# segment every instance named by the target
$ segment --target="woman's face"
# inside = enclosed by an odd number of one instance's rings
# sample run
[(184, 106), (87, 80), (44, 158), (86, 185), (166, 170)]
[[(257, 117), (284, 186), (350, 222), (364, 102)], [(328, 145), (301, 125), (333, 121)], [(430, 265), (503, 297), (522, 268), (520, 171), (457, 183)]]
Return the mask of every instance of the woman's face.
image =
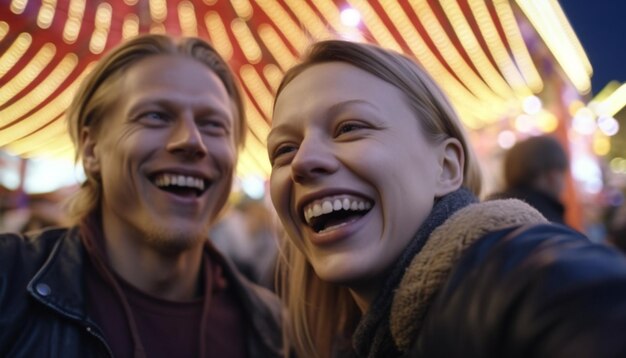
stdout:
[(324, 280), (349, 286), (375, 285), (382, 279), (386, 269), (392, 266), (431, 210), (436, 197), (453, 190), (447, 184), (445, 158), (450, 145), (448, 140), (438, 143), (426, 140), (416, 115), (407, 104), (407, 98), (399, 89), (367, 72), (346, 63), (331, 62), (312, 66), (300, 74), (287, 85), (277, 98), (268, 146), (272, 166), (271, 183), (271, 197), (278, 214), (290, 237), (308, 259), (319, 277)]

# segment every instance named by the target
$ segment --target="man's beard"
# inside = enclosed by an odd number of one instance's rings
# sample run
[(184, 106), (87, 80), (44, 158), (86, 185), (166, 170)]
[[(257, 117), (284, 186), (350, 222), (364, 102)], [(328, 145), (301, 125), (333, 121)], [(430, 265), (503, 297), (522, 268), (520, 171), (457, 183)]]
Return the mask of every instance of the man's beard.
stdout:
[(154, 228), (154, 226), (145, 231), (145, 237), (148, 244), (157, 250), (157, 251), (167, 255), (176, 255), (188, 250), (208, 240), (208, 224), (204, 229), (198, 230), (184, 230), (173, 227), (169, 227), (165, 225), (160, 225)]

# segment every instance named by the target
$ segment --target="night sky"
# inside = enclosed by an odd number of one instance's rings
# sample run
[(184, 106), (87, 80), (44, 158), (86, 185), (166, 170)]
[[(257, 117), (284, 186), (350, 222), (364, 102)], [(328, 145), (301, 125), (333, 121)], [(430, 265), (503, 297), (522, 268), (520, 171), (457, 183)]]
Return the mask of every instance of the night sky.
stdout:
[(620, 0), (596, 0), (592, 1), (576, 0), (564, 0), (559, 2), (570, 22), (588, 56), (593, 68), (592, 83), (592, 90), (594, 94), (603, 89), (608, 82), (615, 79), (621, 83), (626, 81), (626, 21), (626, 1)]

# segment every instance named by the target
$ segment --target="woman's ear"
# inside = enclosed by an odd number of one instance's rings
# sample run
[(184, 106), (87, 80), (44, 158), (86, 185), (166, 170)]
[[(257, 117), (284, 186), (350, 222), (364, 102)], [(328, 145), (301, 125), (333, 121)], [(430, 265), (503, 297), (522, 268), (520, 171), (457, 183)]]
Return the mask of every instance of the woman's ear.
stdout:
[(97, 177), (100, 172), (100, 164), (99, 157), (97, 151), (97, 142), (95, 137), (95, 133), (92, 132), (90, 128), (84, 128), (81, 133), (81, 137), (80, 140), (82, 144), (82, 159), (84, 171), (92, 176)]
[(465, 154), (462, 146), (458, 139), (454, 138), (448, 138), (441, 143), (440, 142), (441, 149), (439, 161), (440, 167), (440, 173), (435, 194), (436, 197), (441, 197), (458, 189), (463, 184), (464, 176), (464, 168)]

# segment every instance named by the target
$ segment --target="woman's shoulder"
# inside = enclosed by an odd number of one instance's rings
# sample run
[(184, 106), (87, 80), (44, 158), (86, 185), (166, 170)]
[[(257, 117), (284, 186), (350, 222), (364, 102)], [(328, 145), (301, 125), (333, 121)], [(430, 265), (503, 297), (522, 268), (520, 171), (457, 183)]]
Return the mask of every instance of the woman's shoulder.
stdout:
[(420, 330), (429, 308), (437, 294), (446, 283), (454, 266), (462, 255), (479, 240), (487, 234), (503, 229), (524, 225), (548, 222), (539, 212), (523, 202), (515, 199), (507, 199), (471, 204), (459, 210), (449, 218), (431, 234), (421, 251), (415, 256), (406, 271), (394, 296), (392, 306), (390, 327), (395, 341), (400, 349), (408, 349), (413, 339)]
[[(626, 259), (622, 253), (608, 246), (592, 242), (582, 234), (562, 225), (550, 224), (534, 224), (491, 232), (476, 242), (461, 256), (430, 310), (422, 342), (425, 352), (455, 356), (454, 346), (470, 347), (480, 357), (511, 356), (511, 352), (524, 352), (525, 356), (547, 356), (554, 357), (577, 356), (585, 357), (602, 356), (621, 356), (626, 350), (617, 334), (626, 328)], [(462, 333), (452, 340), (432, 337), (449, 337), (452, 332)]]

